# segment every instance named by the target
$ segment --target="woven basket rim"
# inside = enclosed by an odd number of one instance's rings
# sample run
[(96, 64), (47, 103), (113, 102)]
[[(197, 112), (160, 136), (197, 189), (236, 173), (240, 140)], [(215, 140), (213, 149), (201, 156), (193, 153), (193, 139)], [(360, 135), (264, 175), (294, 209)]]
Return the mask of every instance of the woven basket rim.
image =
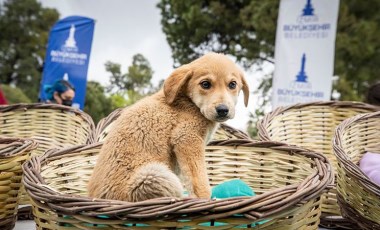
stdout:
[[(219, 200), (192, 198), (160, 198), (139, 202), (130, 202), (113, 200), (97, 199), (79, 195), (71, 195), (62, 193), (49, 188), (41, 176), (41, 168), (50, 161), (61, 158), (74, 153), (100, 147), (101, 142), (88, 145), (80, 145), (61, 150), (50, 150), (41, 156), (35, 156), (29, 161), (23, 165), (24, 176), (23, 182), (30, 196), (34, 200), (41, 200), (52, 209), (69, 214), (83, 214), (87, 216), (112, 215), (117, 218), (142, 219), (157, 218), (157, 216), (169, 215), (178, 216), (179, 208), (182, 214), (193, 215), (199, 216), (202, 212), (208, 211), (213, 212), (207, 216), (207, 220), (228, 217), (234, 214), (263, 208), (263, 199), (274, 199), (280, 194), (290, 194), (285, 198), (270, 204), (264, 214), (254, 217), (246, 217), (257, 220), (265, 218), (286, 209), (318, 197), (334, 179), (332, 167), (327, 158), (320, 154), (311, 151), (277, 142), (256, 142), (249, 140), (229, 140), (227, 141), (214, 141), (215, 146), (254, 147), (272, 148), (275, 150), (286, 151), (290, 151), (294, 154), (299, 154), (314, 160), (316, 168), (316, 173), (310, 175), (300, 183), (274, 189), (268, 192), (252, 197), (238, 197)], [(139, 208), (149, 206), (156, 207), (164, 205), (163, 209), (159, 212), (139, 213), (125, 213), (128, 208)]]
[(227, 123), (220, 123), (220, 127), (227, 132), (240, 138), (241, 139), (251, 139), (247, 133), (239, 129), (238, 129), (226, 124)]
[(58, 110), (75, 113), (78, 116), (88, 124), (89, 124), (89, 133), (86, 144), (87, 143), (94, 143), (95, 141), (94, 137), (95, 135), (95, 125), (91, 116), (86, 113), (82, 110), (71, 107), (58, 104), (48, 103), (17, 103), (19, 104), (4, 105), (0, 105), (0, 112), (7, 112), (21, 110), (28, 110), (49, 109)]
[(333, 151), (338, 160), (342, 163), (344, 168), (354, 177), (359, 180), (362, 186), (371, 191), (375, 194), (380, 197), (380, 186), (368, 178), (360, 168), (359, 166), (352, 162), (345, 151), (342, 146), (343, 131), (348, 127), (354, 123), (360, 121), (375, 117), (380, 119), (380, 111), (372, 113), (360, 114), (345, 120), (339, 125), (336, 127), (335, 134), (333, 138)]
[(94, 139), (94, 140), (98, 140), (98, 139), (100, 135), (104, 130), (106, 128), (120, 116), (124, 108), (117, 108), (117, 109), (113, 111), (108, 115), (100, 120), (96, 126), (95, 130)]
[(26, 152), (35, 149), (38, 145), (38, 143), (32, 139), (28, 138), (16, 138), (4, 137), (0, 137), (0, 144), (5, 144), (5, 146), (1, 146), (0, 149), (0, 159), (3, 159), (10, 158), (22, 155)]
[(266, 128), (274, 117), (280, 114), (293, 109), (297, 109), (314, 106), (328, 106), (338, 108), (347, 108), (366, 109), (374, 112), (380, 110), (380, 107), (361, 102), (353, 101), (318, 101), (316, 102), (302, 103), (298, 103), (293, 105), (285, 106), (280, 106), (271, 112), (265, 115), (261, 120), (257, 122), (258, 134), (260, 140), (271, 141), (270, 136)]

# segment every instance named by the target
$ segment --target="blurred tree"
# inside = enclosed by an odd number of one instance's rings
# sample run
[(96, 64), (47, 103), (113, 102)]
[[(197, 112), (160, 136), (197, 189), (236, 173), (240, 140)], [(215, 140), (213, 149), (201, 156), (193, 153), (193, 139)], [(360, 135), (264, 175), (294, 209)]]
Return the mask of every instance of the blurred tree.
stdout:
[(110, 86), (108, 87), (108, 91), (113, 92), (113, 91), (120, 92), (128, 90), (132, 90), (137, 92), (143, 94), (146, 89), (151, 87), (151, 80), (154, 72), (151, 68), (149, 61), (141, 54), (137, 54), (133, 56), (132, 64), (128, 68), (128, 72), (124, 74), (121, 73), (121, 65), (119, 64), (108, 61), (105, 65), (107, 71), (111, 73), (110, 82)]
[(100, 83), (92, 81), (87, 82), (87, 90), (86, 94), (84, 111), (90, 115), (93, 119), (96, 124), (101, 118), (106, 117), (106, 116), (113, 111), (112, 108), (112, 100), (108, 97), (105, 95), (105, 91), (104, 87), (100, 85)]
[(116, 93), (117, 93), (124, 90), (125, 86), (125, 81), (124, 83), (126, 76), (122, 74), (121, 73), (121, 65), (117, 63), (114, 63), (110, 61), (107, 61), (105, 64), (106, 71), (110, 73), (111, 74), (110, 79), (110, 84), (107, 88), (106, 90), (109, 92), (116, 91)]
[(275, 0), (260, 1), (242, 0), (232, 1), (210, 0), (180, 1), (170, 0), (162, 0), (158, 5), (162, 16), (161, 23), (168, 42), (172, 50), (172, 55), (176, 66), (187, 63), (208, 51), (220, 52), (230, 54), (236, 57), (239, 62), (247, 68), (251, 67), (254, 63), (259, 64), (263, 61), (268, 61), (273, 62), (275, 31), (279, 1)]
[(16, 87), (13, 87), (9, 85), (1, 85), (1, 88), (7, 100), (8, 104), (25, 103), (31, 103), (31, 100), (26, 96), (22, 90)]
[(128, 106), (128, 102), (125, 97), (124, 94), (119, 93), (115, 93), (111, 95), (110, 94), (111, 104), (112, 110), (114, 110), (118, 108), (122, 108)]
[(123, 107), (134, 103), (141, 98), (154, 92), (158, 89), (151, 84), (151, 80), (154, 72), (153, 71), (148, 60), (141, 54), (137, 54), (133, 56), (132, 64), (128, 68), (128, 72), (122, 75), (121, 69), (121, 65), (119, 64), (108, 61), (105, 65), (106, 70), (111, 74), (110, 80), (110, 84), (107, 88), (108, 92), (112, 93), (113, 106), (119, 106)]
[[(211, 0), (178, 1), (172, 0), (161, 0), (157, 6), (161, 11), (162, 18), (161, 23), (169, 45), (171, 48), (175, 66), (186, 63), (208, 51), (221, 52), (235, 56), (240, 64), (247, 69), (260, 65), (264, 62), (274, 62), (275, 39), (279, 0), (258, 1), (246, 0), (231, 1)], [(380, 1), (376, 0), (360, 1), (348, 0), (340, 2), (340, 9), (337, 32), (335, 62), (335, 74), (340, 77), (333, 87), (341, 94), (340, 100), (363, 100), (369, 85), (379, 79), (380, 73), (378, 66), (380, 62), (380, 27), (380, 19), (378, 11), (380, 7)], [(272, 83), (264, 83), (259, 91), (263, 96), (269, 92), (263, 87)], [(271, 78), (264, 77), (262, 81), (271, 81)]]
[(0, 2), (0, 29), (1, 33), (0, 40), (0, 82), (4, 84), (13, 84), (22, 89), (29, 98), (33, 101), (37, 101), (40, 81), (42, 73), (42, 67), (45, 54), (49, 31), (51, 27), (59, 18), (59, 14), (56, 9), (45, 8), (36, 0), (6, 0)]
[(352, 0), (340, 1), (340, 9), (338, 23), (338, 28), (336, 41), (335, 66), (335, 73), (339, 78), (334, 87), (341, 95), (340, 100), (354, 100), (363, 101), (370, 85), (380, 79), (380, 70), (379, 66), (380, 60), (380, 16), (379, 12), (380, 6), (380, 1), (374, 0), (369, 0), (364, 2), (360, 2)]
[(144, 97), (144, 95), (141, 95), (136, 92), (136, 91), (131, 90), (127, 90), (123, 92), (114, 93), (110, 95), (111, 102), (112, 106), (113, 111), (114, 110), (118, 108), (122, 108), (133, 104), (140, 99)]

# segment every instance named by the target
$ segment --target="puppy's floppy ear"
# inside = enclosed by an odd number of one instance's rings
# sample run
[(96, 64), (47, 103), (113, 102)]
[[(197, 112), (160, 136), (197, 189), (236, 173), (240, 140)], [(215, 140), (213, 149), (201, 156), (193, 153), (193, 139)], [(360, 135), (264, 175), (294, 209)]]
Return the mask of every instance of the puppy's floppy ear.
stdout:
[(175, 70), (165, 81), (163, 87), (166, 101), (168, 104), (172, 104), (176, 98), (183, 89), (186, 84), (193, 74), (193, 72), (189, 66), (190, 65), (183, 65)]
[(248, 106), (249, 96), (250, 96), (249, 87), (247, 83), (243, 74), (244, 73), (240, 73), (240, 75), (242, 82), (242, 88), (244, 95), (244, 102), (246, 108)]

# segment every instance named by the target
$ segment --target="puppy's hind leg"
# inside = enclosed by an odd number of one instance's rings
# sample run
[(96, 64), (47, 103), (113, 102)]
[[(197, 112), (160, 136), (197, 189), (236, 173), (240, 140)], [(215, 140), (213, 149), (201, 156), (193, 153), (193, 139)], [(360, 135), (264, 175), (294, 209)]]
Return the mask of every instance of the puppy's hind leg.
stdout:
[(129, 181), (128, 186), (128, 191), (129, 201), (135, 202), (150, 199), (162, 197), (182, 197), (183, 193), (183, 187), (178, 177), (165, 165), (161, 163), (151, 163), (141, 167), (137, 169), (132, 177)]

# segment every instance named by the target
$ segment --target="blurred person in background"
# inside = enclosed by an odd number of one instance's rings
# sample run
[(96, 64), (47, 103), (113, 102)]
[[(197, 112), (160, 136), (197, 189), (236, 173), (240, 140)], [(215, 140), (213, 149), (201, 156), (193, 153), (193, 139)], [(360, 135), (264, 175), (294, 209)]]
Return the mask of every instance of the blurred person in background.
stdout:
[(380, 81), (370, 86), (367, 93), (366, 102), (373, 105), (380, 106)]
[(44, 87), (44, 90), (47, 97), (47, 99), (44, 103), (54, 103), (63, 105), (68, 106), (72, 106), (73, 100), (75, 96), (75, 89), (73, 85), (69, 82), (65, 80), (56, 80), (53, 85), (49, 85)]
[(1, 88), (0, 89), (0, 105), (7, 105), (8, 104), (5, 96)]

